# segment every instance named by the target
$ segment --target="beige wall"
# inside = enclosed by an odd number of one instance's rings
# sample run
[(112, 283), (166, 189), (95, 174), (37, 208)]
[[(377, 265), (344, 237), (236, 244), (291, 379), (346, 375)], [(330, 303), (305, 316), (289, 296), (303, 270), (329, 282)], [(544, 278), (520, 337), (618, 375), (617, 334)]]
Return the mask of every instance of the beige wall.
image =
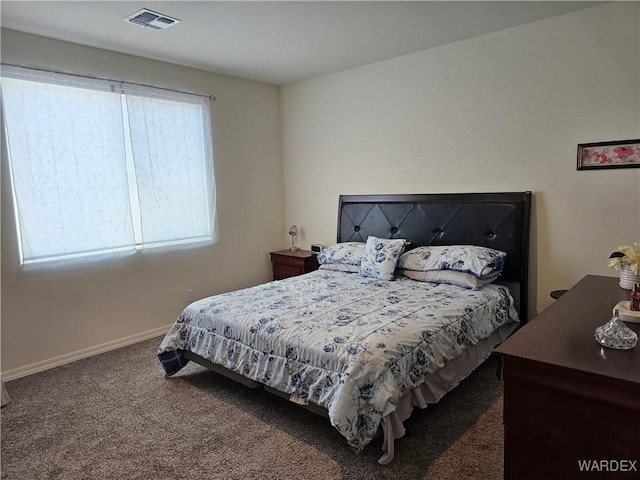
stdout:
[(196, 252), (155, 257), (132, 258), (71, 273), (50, 274), (18, 279), (16, 272), (16, 237), (4, 158), (2, 183), (2, 370), (6, 379), (149, 336), (164, 333), (186, 304), (186, 289), (193, 289), (195, 297), (200, 297), (262, 282), (271, 279), (268, 251), (285, 247), (287, 239), (284, 222), (282, 166), (281, 161), (279, 88), (268, 85), (52, 40), (2, 29), (2, 62), (12, 63), (125, 80), (214, 95), (218, 98), (213, 105), (214, 147), (218, 210), (221, 241), (212, 247)]
[(549, 290), (569, 287), (587, 273), (615, 275), (605, 264), (609, 253), (619, 245), (640, 239), (640, 169), (575, 171), (576, 143), (640, 137), (640, 43), (638, 2), (608, 4), (543, 21), (279, 88), (262, 84), (10, 31), (2, 30), (2, 61), (138, 82), (216, 95), (213, 111), (215, 161), (221, 243), (203, 251), (159, 257), (133, 258), (76, 272), (17, 278), (15, 232), (3, 157), (2, 194), (2, 370), (5, 380), (152, 335), (161, 335), (185, 305), (187, 288), (199, 297), (270, 280), (269, 251), (286, 245), (288, 224), (298, 223), (302, 245), (334, 242), (339, 194), (532, 190), (535, 194), (532, 242), (533, 306), (540, 310), (550, 304)]
[(286, 86), (282, 89), (283, 146), (286, 222), (302, 225), (301, 245), (334, 243), (338, 195), (342, 194), (510, 191), (533, 190), (534, 198), (531, 266), (533, 305), (538, 311), (550, 304), (549, 291), (572, 286), (586, 274), (617, 275), (606, 266), (609, 254), (619, 246), (640, 239), (640, 169), (576, 171), (576, 144), (585, 142), (640, 138), (639, 20), (638, 2), (606, 4), (554, 18)]

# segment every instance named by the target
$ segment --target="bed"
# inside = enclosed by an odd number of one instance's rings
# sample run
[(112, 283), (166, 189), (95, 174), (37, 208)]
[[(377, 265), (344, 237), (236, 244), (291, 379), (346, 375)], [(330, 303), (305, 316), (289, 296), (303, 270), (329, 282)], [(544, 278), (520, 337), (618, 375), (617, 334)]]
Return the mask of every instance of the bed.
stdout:
[[(414, 408), (436, 403), (481, 364), (502, 341), (527, 320), (530, 192), (503, 193), (424, 194), (414, 195), (344, 195), (339, 198), (337, 243), (322, 254), (320, 270), (310, 273), (200, 300), (186, 307), (164, 338), (157, 352), (168, 378), (191, 360), (253, 388), (264, 388), (326, 417), (357, 453), (381, 432), (383, 437), (382, 465), (394, 460), (394, 440), (405, 434), (403, 423)], [(467, 279), (487, 278), (482, 285), (466, 285)], [(452, 252), (466, 255), (461, 261), (451, 261)], [(459, 280), (461, 271), (465, 279), (462, 285)], [(452, 271), (456, 281), (449, 281)]]

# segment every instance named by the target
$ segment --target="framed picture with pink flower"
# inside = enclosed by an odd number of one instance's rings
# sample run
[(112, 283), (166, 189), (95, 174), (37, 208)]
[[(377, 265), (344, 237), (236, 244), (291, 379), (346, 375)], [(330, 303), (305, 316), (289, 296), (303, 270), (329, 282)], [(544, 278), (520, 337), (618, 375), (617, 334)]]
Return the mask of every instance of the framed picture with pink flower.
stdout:
[(628, 140), (605, 142), (578, 144), (577, 157), (577, 170), (590, 170), (606, 168), (621, 168), (640, 167), (640, 138), (633, 140)]

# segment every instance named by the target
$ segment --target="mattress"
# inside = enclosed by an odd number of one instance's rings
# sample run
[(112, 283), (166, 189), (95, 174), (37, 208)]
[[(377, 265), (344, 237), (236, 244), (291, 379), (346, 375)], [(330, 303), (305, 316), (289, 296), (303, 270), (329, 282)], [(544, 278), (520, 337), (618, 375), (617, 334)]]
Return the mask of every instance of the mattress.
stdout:
[(449, 285), (420, 282), (401, 277), (391, 281), (383, 281), (351, 273), (320, 270), (312, 273), (207, 298), (189, 305), (181, 314), (160, 345), (158, 354), (167, 375), (173, 375), (187, 363), (182, 353), (187, 350), (236, 373), (287, 394), (302, 403), (309, 402), (325, 408), (332, 424), (357, 452), (372, 440), (383, 418), (395, 411), (402, 397), (421, 386), (428, 377), (465, 351), (492, 336), (493, 332), (518, 321), (513, 299), (506, 287), (491, 284), (476, 290)]

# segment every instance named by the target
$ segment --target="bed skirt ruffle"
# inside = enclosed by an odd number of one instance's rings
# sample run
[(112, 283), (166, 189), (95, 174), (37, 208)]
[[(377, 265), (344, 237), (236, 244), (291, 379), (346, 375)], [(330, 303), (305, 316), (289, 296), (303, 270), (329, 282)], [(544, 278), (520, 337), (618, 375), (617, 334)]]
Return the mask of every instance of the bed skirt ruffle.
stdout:
[(395, 410), (390, 414), (382, 418), (381, 422), (383, 434), (383, 454), (377, 462), (384, 465), (389, 464), (395, 457), (394, 444), (395, 440), (404, 436), (406, 432), (403, 422), (409, 418), (414, 407), (424, 409), (430, 404), (435, 404), (448, 392), (454, 388), (490, 356), (496, 346), (503, 342), (513, 331), (517, 325), (509, 324), (497, 330), (491, 335), (465, 351), (459, 356), (451, 360), (439, 370), (428, 376), (424, 383), (407, 393), (401, 397)]

